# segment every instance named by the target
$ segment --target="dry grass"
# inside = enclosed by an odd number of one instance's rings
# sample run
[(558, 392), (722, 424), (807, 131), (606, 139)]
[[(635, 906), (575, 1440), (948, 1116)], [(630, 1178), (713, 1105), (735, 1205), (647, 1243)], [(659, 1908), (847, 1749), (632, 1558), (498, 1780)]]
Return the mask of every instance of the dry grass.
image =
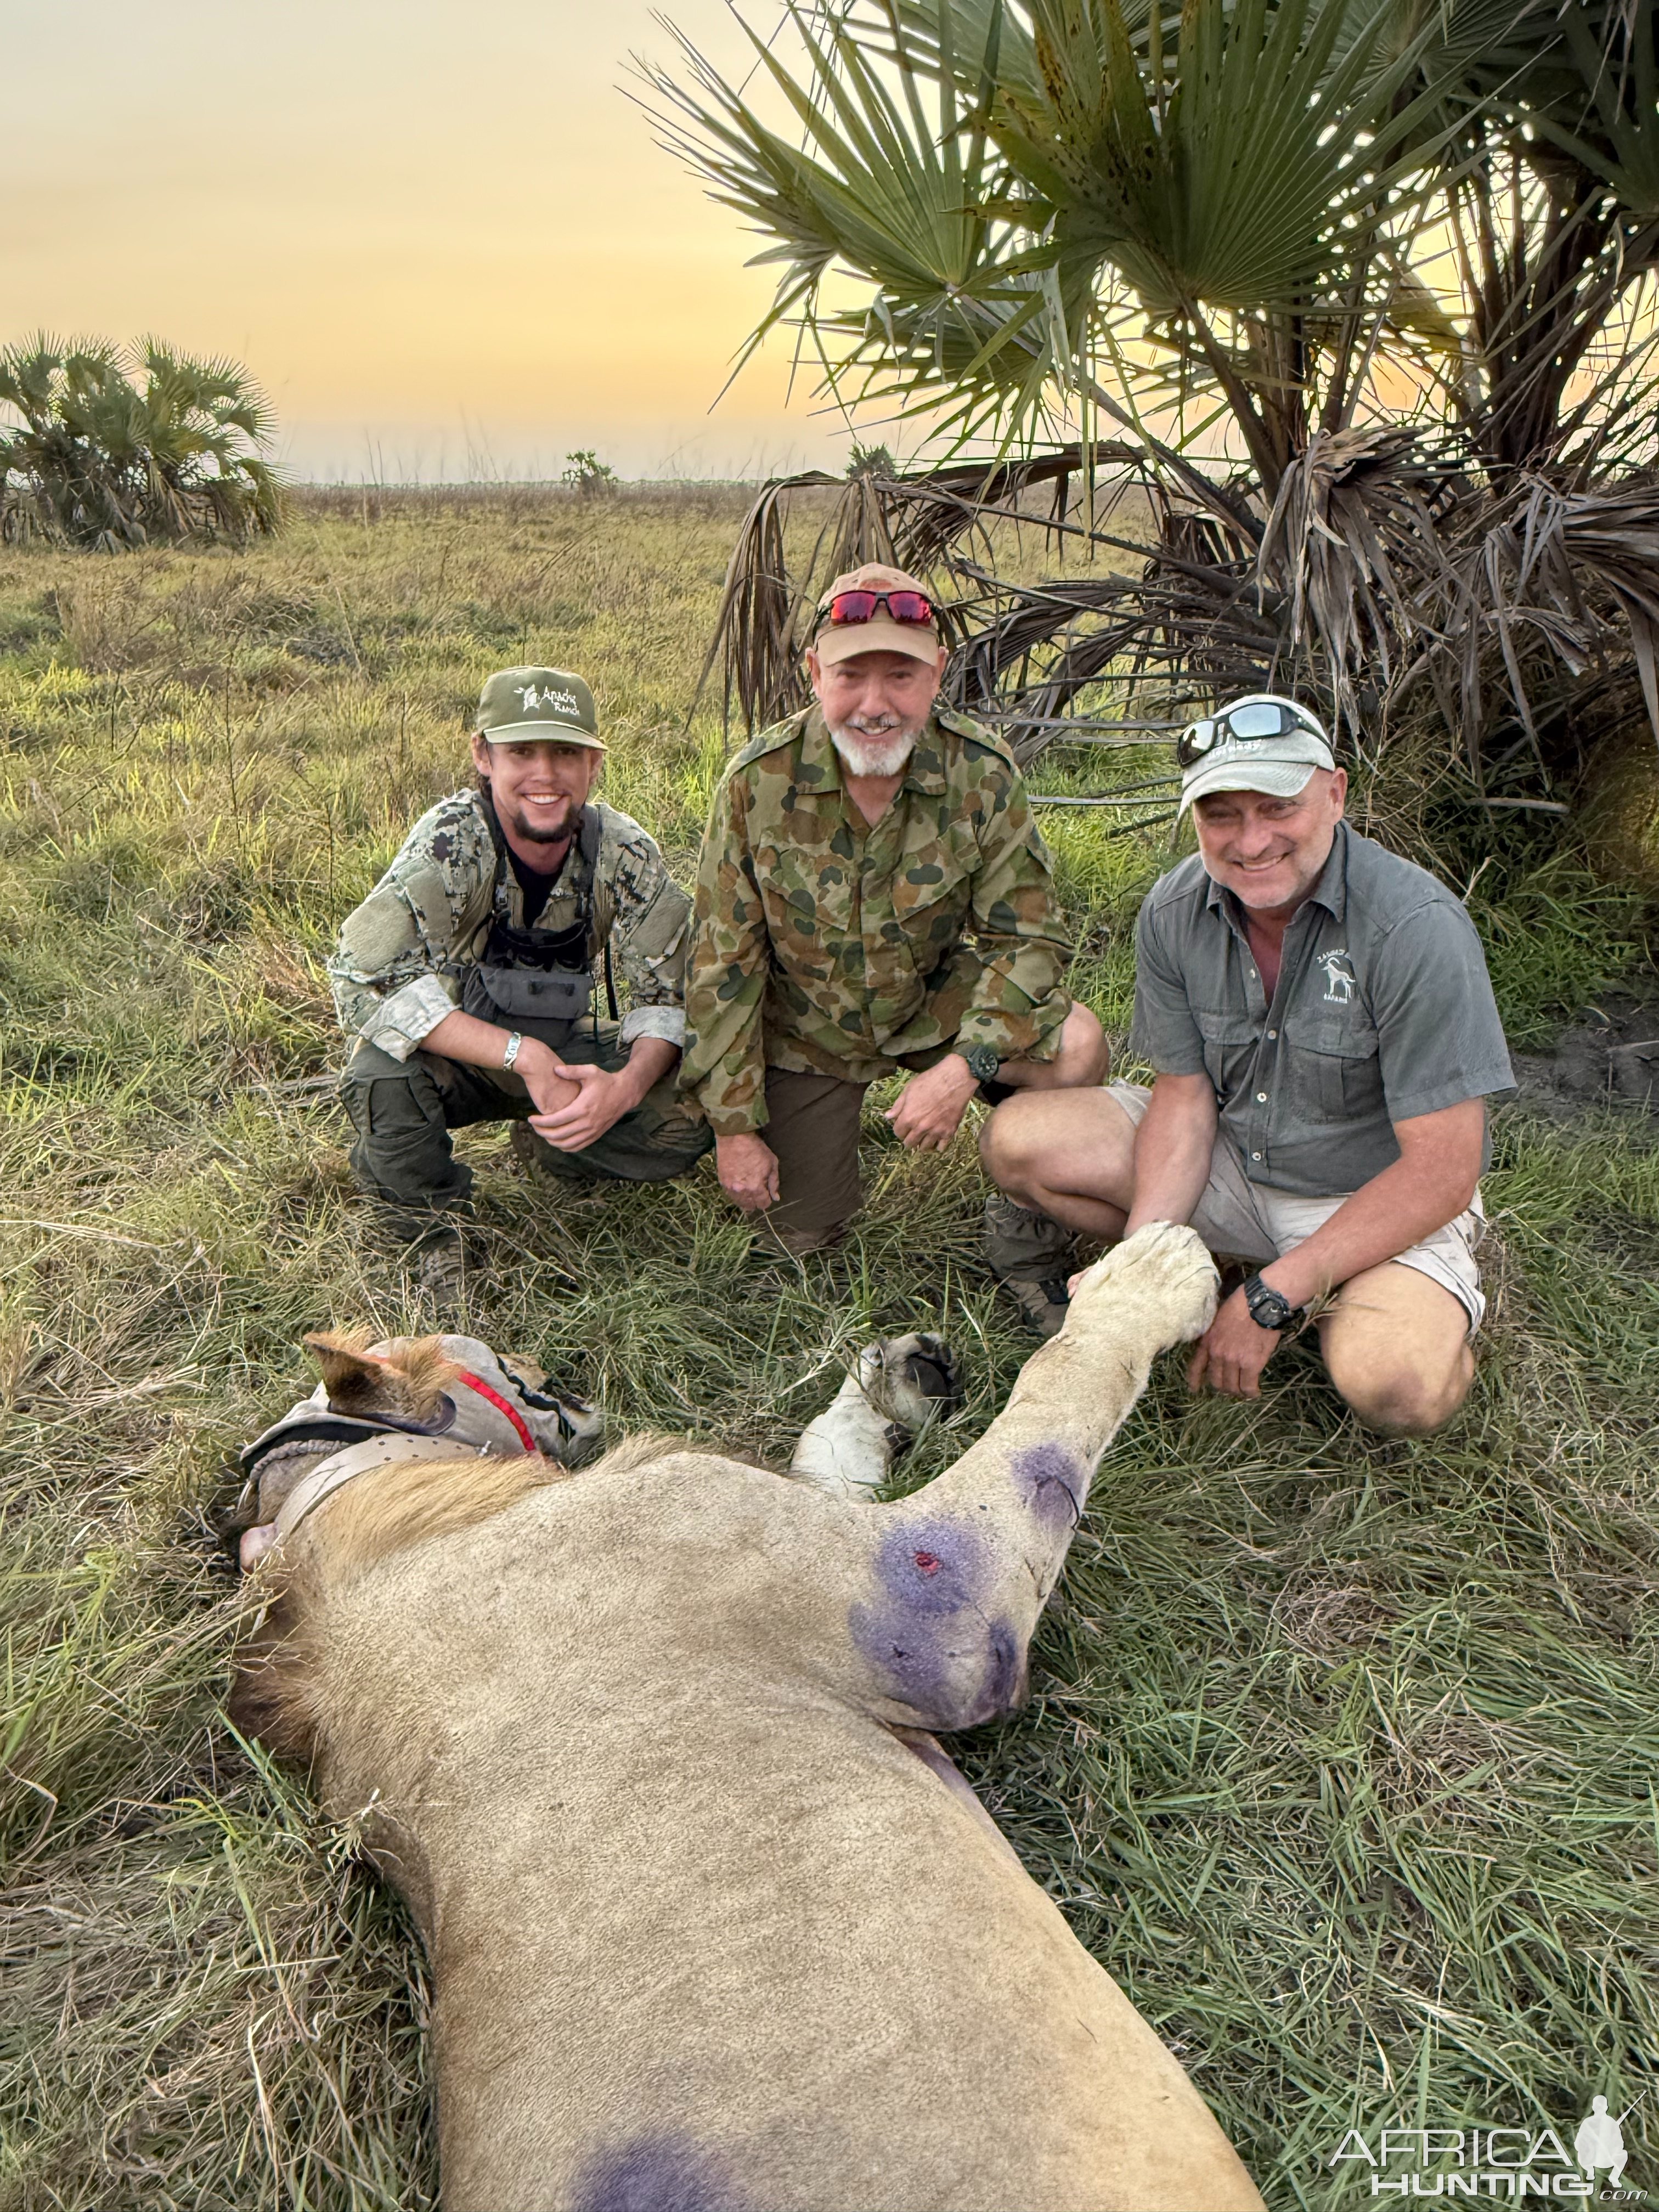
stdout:
[[(317, 963), (335, 919), (368, 884), (417, 809), (457, 781), (459, 715), (490, 665), (526, 654), (590, 674), (615, 738), (610, 786), (685, 866), (720, 749), (712, 718), (683, 727), (740, 498), (377, 500), (318, 500), (284, 542), (246, 556), (149, 554), (112, 563), (0, 554), (0, 1397), (7, 1414), (0, 1588), (7, 1642), (0, 2041), (0, 2207), (413, 2209), (433, 2202), (421, 1968), (398, 1910), (289, 1781), (234, 1735), (220, 1705), (240, 1602), (210, 1522), (230, 1493), (224, 1457), (296, 1393), (308, 1328), (417, 1326), (422, 1316), (351, 1199), (327, 1076), (337, 1044)], [(1114, 1452), (1040, 1641), (1032, 1708), (957, 1748), (1037, 1876), (1194, 2069), (1275, 2204), (1352, 2206), (1363, 2191), (1326, 2161), (1350, 2124), (1576, 2121), (1596, 2090), (1630, 2105), (1650, 2079), (1656, 2045), (1655, 1386), (1659, 1383), (1659, 1155), (1634, 1120), (1549, 1131), (1515, 1112), (1502, 1122), (1487, 1200), (1504, 1236), (1503, 1294), (1468, 1417), (1435, 1444), (1381, 1444), (1357, 1432), (1303, 1351), (1282, 1355), (1259, 1407), (1190, 1402), (1168, 1366)], [(622, 1426), (657, 1425), (775, 1449), (823, 1397), (844, 1349), (871, 1328), (943, 1327), (963, 1352), (971, 1398), (954, 1430), (923, 1447), (920, 1479), (988, 1419), (1028, 1347), (979, 1269), (973, 1156), (911, 1157), (872, 1121), (872, 1206), (851, 1255), (754, 1298), (740, 1231), (708, 1177), (548, 1215), (487, 1131), (471, 1138), (491, 1265), (471, 1286), (472, 1325), (599, 1395)], [(1516, 1030), (1534, 1032), (1620, 958), (1619, 915), (1562, 870), (1527, 876), (1511, 854), (1482, 911)], [(1128, 1003), (1125, 922), (1163, 854), (1058, 815), (1054, 832), (1085, 945), (1079, 980), (1120, 1030)]]

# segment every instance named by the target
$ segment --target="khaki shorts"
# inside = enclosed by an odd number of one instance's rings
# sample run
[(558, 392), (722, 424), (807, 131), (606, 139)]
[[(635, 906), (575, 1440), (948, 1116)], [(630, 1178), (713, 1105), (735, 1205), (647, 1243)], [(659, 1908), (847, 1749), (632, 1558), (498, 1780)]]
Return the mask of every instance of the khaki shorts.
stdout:
[[(1211, 1251), (1264, 1265), (1304, 1242), (1345, 1203), (1345, 1196), (1304, 1197), (1270, 1188), (1249, 1180), (1239, 1152), (1224, 1133), (1217, 1134), (1209, 1178), (1190, 1222)], [(1486, 1308), (1474, 1255), (1486, 1225), (1479, 1190), (1468, 1210), (1420, 1243), (1395, 1255), (1395, 1261), (1430, 1277), (1456, 1298), (1469, 1317), (1469, 1337), (1479, 1328)], [(1138, 1128), (1151, 1100), (1149, 1087), (1115, 1080), (1107, 1091)]]

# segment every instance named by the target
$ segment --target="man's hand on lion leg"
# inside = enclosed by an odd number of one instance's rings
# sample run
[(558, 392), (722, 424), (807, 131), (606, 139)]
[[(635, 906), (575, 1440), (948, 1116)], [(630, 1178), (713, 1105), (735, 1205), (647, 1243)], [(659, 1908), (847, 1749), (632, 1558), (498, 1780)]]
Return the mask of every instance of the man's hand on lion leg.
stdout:
[(1333, 1383), (1362, 1422), (1389, 1435), (1422, 1437), (1440, 1429), (1462, 1406), (1474, 1380), (1475, 1362), (1468, 1343), (1469, 1316), (1453, 1293), (1417, 1268), (1390, 1261), (1355, 1276), (1345, 1283), (1318, 1325), (1325, 1362)]
[(1188, 1369), (1188, 1388), (1196, 1393), (1206, 1384), (1218, 1394), (1243, 1398), (1260, 1397), (1260, 1377), (1281, 1342), (1282, 1332), (1261, 1328), (1251, 1316), (1242, 1289), (1235, 1290), (1222, 1304), (1214, 1321), (1198, 1344)]

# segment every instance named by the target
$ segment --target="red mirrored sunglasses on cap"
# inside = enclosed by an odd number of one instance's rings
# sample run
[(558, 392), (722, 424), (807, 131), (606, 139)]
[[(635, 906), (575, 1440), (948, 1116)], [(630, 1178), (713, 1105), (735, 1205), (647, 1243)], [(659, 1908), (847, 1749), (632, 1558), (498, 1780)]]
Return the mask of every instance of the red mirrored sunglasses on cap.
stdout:
[(818, 629), (868, 623), (884, 606), (891, 620), (900, 625), (933, 627), (937, 624), (934, 605), (926, 594), (910, 588), (885, 591), (855, 589), (838, 592), (819, 607), (817, 617)]

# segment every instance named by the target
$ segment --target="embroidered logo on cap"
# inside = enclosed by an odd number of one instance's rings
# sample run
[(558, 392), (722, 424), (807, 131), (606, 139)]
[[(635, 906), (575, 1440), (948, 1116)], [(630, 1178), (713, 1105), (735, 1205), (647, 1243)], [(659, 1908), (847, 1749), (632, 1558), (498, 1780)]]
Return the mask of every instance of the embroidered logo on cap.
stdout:
[(580, 717), (579, 701), (572, 691), (544, 686), (538, 690), (534, 683), (519, 689), (526, 712), (533, 711), (539, 706), (568, 716)]

